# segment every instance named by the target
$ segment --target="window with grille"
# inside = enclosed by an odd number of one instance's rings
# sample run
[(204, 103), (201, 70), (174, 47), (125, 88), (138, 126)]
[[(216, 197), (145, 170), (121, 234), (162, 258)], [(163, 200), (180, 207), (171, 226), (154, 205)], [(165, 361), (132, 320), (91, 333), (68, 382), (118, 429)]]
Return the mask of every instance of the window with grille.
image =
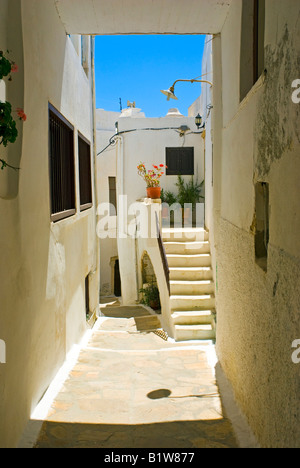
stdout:
[(194, 175), (194, 147), (167, 147), (166, 150), (166, 164), (167, 168), (166, 171), (166, 175)]
[(80, 197), (80, 210), (82, 211), (91, 207), (92, 205), (92, 199), (91, 164), (91, 151), (90, 144), (80, 133), (78, 136), (78, 147), (79, 169)]
[(75, 196), (75, 175), (74, 152), (74, 127), (49, 103), (49, 156), (50, 160), (49, 164), (50, 178), (51, 219), (55, 222), (68, 217), (74, 215), (76, 211)]

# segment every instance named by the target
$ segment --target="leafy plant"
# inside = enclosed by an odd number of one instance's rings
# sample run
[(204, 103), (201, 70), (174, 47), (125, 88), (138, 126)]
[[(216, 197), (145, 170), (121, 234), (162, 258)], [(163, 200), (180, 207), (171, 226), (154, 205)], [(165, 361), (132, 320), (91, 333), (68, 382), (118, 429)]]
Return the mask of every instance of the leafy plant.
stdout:
[(185, 183), (181, 175), (178, 175), (178, 180), (176, 184), (178, 188), (178, 192), (177, 201), (183, 208), (185, 203), (190, 203), (194, 206), (201, 201), (200, 200), (205, 198), (201, 195), (203, 184), (204, 184), (204, 180), (200, 183), (197, 182), (197, 179), (195, 182), (193, 175), (188, 183)]
[[(18, 131), (16, 127), (16, 123), (12, 115), (13, 110), (11, 104), (8, 102), (0, 102), (0, 145), (2, 144), (6, 147), (8, 143), (14, 143), (16, 140), (18, 135)], [(0, 80), (9, 75), (9, 80), (11, 80), (11, 76), (10, 74), (18, 71), (17, 65), (12, 61), (6, 57), (2, 50), (0, 53)], [(20, 120), (25, 121), (27, 117), (22, 108), (17, 108), (16, 112)], [(19, 169), (15, 167), (8, 164), (4, 159), (0, 159), (1, 167), (2, 171), (5, 167), (9, 167), (13, 169)]]
[(156, 284), (157, 283), (152, 283), (141, 289), (138, 291), (143, 294), (141, 301), (141, 303), (150, 307), (154, 309), (155, 310), (160, 309), (160, 297), (158, 288)]
[(0, 102), (0, 144), (2, 144), (6, 147), (9, 142), (14, 143), (18, 135), (18, 132), (16, 127), (16, 123), (12, 116), (12, 105), (8, 102)]
[(170, 206), (177, 202), (177, 196), (173, 193), (170, 191), (164, 191), (164, 189), (162, 189), (161, 193), (161, 197), (162, 203), (166, 203)]
[[(14, 70), (14, 62), (10, 61), (7, 57), (6, 58), (3, 51), (0, 51), (0, 79), (4, 79), (2, 78), (11, 74), (10, 73)], [(8, 50), (7, 53), (9, 52)]]

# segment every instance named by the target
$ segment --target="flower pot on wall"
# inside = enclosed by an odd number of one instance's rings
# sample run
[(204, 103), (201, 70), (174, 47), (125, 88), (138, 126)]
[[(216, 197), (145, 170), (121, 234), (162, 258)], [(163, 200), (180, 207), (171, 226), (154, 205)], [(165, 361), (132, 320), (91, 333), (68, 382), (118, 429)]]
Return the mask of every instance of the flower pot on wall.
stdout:
[(161, 187), (147, 187), (147, 197), (152, 199), (156, 199), (160, 198), (161, 194)]

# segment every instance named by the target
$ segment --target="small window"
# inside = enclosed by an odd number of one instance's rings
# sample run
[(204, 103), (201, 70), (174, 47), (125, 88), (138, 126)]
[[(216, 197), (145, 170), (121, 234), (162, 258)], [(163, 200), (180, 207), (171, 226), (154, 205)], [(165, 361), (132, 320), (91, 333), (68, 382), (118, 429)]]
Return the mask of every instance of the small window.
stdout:
[(87, 317), (89, 315), (90, 307), (89, 303), (90, 301), (89, 283), (89, 275), (85, 277), (85, 309)]
[(262, 269), (266, 271), (267, 269), (268, 245), (269, 243), (269, 184), (264, 182), (260, 182), (255, 185), (255, 217), (256, 221), (255, 238), (255, 254), (256, 262)]
[(167, 168), (166, 171), (166, 175), (194, 175), (194, 147), (176, 147), (170, 148), (166, 148), (166, 164)]
[(248, 0), (243, 2), (242, 11), (241, 40), (240, 65), (240, 101), (242, 101), (256, 82), (264, 70), (264, 48), (265, 26), (265, 0)]
[(76, 210), (75, 199), (75, 176), (74, 153), (74, 130), (72, 125), (49, 103), (49, 155), (50, 187), (51, 209), (51, 220), (55, 222), (75, 214)]
[(90, 143), (83, 136), (79, 134), (78, 137), (78, 146), (79, 168), (80, 197), (80, 210), (83, 211), (91, 207), (92, 205), (92, 194), (91, 171), (91, 156)]
[(109, 194), (110, 212), (110, 216), (114, 216), (117, 215), (117, 204), (116, 185), (116, 177), (108, 177), (109, 189)]

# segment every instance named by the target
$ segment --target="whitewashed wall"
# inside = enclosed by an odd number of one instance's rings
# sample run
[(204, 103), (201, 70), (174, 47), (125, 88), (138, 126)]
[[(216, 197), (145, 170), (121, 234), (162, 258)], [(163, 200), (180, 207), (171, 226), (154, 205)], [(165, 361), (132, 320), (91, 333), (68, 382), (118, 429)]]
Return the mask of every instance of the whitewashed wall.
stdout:
[[(93, 145), (92, 85), (81, 65), (81, 58), (77, 53), (60, 20), (53, 0), (38, 1), (1, 0), (1, 13), (3, 6), (5, 14), (0, 16), (0, 37), (7, 37), (7, 43), (3, 45), (13, 51), (21, 71), (12, 82), (7, 84), (7, 96), (14, 95), (13, 88), (23, 75), (21, 100), (17, 104), (25, 109), (27, 118), (13, 151), (19, 150), (18, 155), (21, 169), (17, 181), (7, 181), (9, 196), (0, 199), (0, 223), (1, 253), (0, 286), (0, 338), (6, 342), (7, 363), (0, 366), (0, 443), (4, 446), (15, 446), (32, 411), (43, 394), (74, 343), (78, 343), (86, 329), (85, 306), (85, 277), (93, 271), (90, 287), (90, 308), (96, 310), (98, 305), (96, 230), (95, 225), (95, 207), (80, 214), (78, 203), (79, 193), (77, 151), (77, 131), (81, 132)], [(55, 106), (75, 128), (76, 193), (77, 213), (73, 217), (54, 224), (50, 220), (49, 159), (48, 150), (48, 102)], [(15, 30), (19, 41), (18, 45), (9, 32)], [(22, 56), (24, 52), (24, 66), (17, 58)]]

